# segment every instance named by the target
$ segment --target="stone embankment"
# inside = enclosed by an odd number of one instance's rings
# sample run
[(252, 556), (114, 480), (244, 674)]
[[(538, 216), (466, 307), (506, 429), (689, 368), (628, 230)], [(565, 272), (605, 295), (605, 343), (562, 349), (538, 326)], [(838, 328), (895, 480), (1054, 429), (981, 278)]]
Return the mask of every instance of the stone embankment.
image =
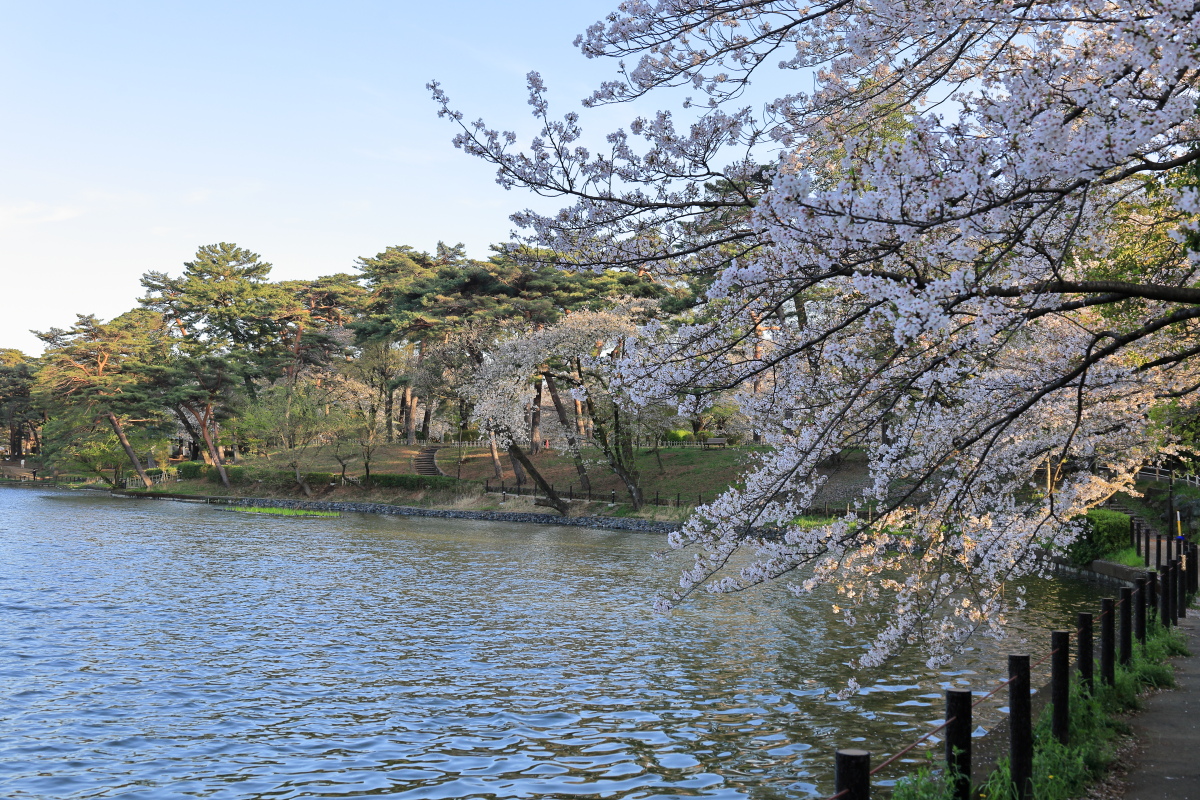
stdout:
[(593, 516), (564, 517), (559, 515), (527, 512), (448, 510), (365, 502), (306, 501), (302, 500), (176, 495), (169, 494), (114, 491), (114, 495), (139, 498), (185, 500), (196, 502), (263, 507), (275, 507), (399, 516), (410, 516), (566, 526), (659, 533), (666, 533), (677, 529), (679, 524), (628, 518)]

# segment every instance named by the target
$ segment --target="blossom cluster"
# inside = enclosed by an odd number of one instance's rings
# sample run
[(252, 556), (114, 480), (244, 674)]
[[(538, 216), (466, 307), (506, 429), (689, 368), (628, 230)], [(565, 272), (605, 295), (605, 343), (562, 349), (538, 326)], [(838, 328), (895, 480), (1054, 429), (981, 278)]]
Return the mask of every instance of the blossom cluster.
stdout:
[[(515, 213), (531, 241), (584, 267), (639, 269), (666, 281), (703, 280), (706, 302), (684, 324), (666, 320), (623, 348), (617, 372), (633, 401), (738, 390), (741, 407), (766, 447), (739, 485), (697, 511), (671, 543), (695, 554), (663, 608), (700, 589), (728, 593), (782, 578), (797, 592), (832, 591), (848, 621), (887, 602), (886, 622), (864, 664), (877, 663), (902, 646), (920, 642), (939, 663), (974, 632), (1000, 633), (1014, 595), (1000, 591), (1008, 581), (1038, 570), (1037, 552), (1064, 546), (1079, 534), (1078, 515), (1131, 484), (1139, 466), (1171, 443), (1171, 430), (1154, 420), (1189, 409), (1200, 381), (1197, 270), (1200, 9), (1191, 0), (818, 0), (804, 4), (774, 0), (628, 0), (576, 41), (585, 56), (623, 58), (617, 78), (600, 86), (584, 105), (622, 102), (684, 86), (700, 95), (610, 134), (601, 153), (583, 147), (579, 115), (552, 120), (541, 77), (530, 75), (531, 106), (543, 129), (525, 151), (513, 136), (463, 121), (439, 86), (431, 87), (443, 113), (461, 125), (454, 144), (496, 166), (498, 182), (569, 201), (558, 214)], [(842, 518), (817, 526), (800, 523), (824, 481), (823, 462), (851, 448), (867, 453), (872, 484)], [(744, 101), (774, 67), (797, 85), (758, 108)]]

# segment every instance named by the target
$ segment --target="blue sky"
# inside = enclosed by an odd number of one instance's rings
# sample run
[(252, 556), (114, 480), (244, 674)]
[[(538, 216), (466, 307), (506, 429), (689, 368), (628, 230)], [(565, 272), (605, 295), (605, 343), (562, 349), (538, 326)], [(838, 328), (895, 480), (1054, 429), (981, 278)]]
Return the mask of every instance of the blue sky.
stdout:
[[(483, 116), (492, 126), (533, 133), (523, 76), (534, 68), (545, 75), (558, 114), (572, 109), (615, 65), (582, 58), (571, 44), (576, 34), (608, 12), (616, 0), (471, 2), (192, 2), (0, 1), (0, 94), (5, 112), (0, 138), (0, 345), (38, 354), (41, 345), (27, 330), (69, 325), (77, 312), (110, 318), (135, 305), (141, 273), (153, 269), (176, 273), (201, 244), (232, 240), (273, 262), (278, 280), (352, 270), (353, 259), (399, 243), (432, 250), (438, 240), (465, 243), (471, 256), (486, 257), (488, 244), (509, 238), (508, 213), (532, 203), (530, 196), (498, 188), (490, 168), (451, 147), (452, 126), (438, 117), (424, 84), (437, 78), (468, 118)], [(594, 113), (597, 134), (622, 123), (627, 109)]]

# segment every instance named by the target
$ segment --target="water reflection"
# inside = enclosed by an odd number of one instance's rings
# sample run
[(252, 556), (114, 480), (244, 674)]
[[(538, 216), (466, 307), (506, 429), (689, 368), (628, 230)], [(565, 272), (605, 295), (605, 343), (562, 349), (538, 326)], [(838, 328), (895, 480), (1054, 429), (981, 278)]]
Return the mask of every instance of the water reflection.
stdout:
[[(729, 598), (705, 598), (666, 617), (649, 610), (648, 596), (671, 579), (671, 567), (649, 557), (662, 540), (647, 535), (453, 521), (355, 516), (325, 520), (242, 517), (198, 505), (137, 502), (83, 494), (0, 489), (0, 721), (0, 796), (62, 798), (200, 796), (219, 798), (349, 797), (443, 798), (642, 797), (780, 798), (813, 796), (831, 789), (831, 748), (856, 741), (880, 754), (905, 746), (939, 718), (942, 686), (993, 684), (1012, 645), (982, 642), (949, 670), (931, 672), (915, 657), (895, 662), (858, 696), (842, 702), (832, 697), (868, 632), (844, 627), (818, 598), (798, 600), (776, 590)], [(1083, 584), (1040, 584), (1020, 628), (1031, 634), (1065, 622), (1094, 592)], [(982, 724), (999, 716), (993, 704)]]

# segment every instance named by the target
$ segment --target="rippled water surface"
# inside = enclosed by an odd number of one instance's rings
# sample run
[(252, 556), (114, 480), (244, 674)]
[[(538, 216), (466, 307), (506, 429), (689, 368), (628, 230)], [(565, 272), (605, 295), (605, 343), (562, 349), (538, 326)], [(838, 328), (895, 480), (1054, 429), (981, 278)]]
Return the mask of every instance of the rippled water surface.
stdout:
[[(912, 741), (942, 714), (942, 686), (988, 687), (1000, 676), (1006, 650), (1041, 649), (1043, 634), (1096, 595), (1087, 585), (1059, 581), (1031, 586), (1035, 607), (1017, 622), (1034, 644), (981, 642), (949, 670), (931, 672), (915, 657), (895, 663), (847, 702), (832, 696), (848, 677), (843, 663), (859, 652), (869, 631), (848, 628), (831, 618), (820, 598), (797, 600), (778, 590), (700, 601), (666, 616), (649, 610), (652, 592), (672, 582), (673, 566), (649, 557), (664, 542), (657, 536), (539, 526), (352, 515), (338, 519), (268, 519), (225, 513), (204, 505), (115, 499), (95, 494), (4, 488), (0, 498), (0, 798), (277, 798), (310, 797), (479, 798), (808, 797), (831, 791), (831, 750), (855, 742), (880, 756)], [(984, 727), (1001, 713), (981, 706)]]

